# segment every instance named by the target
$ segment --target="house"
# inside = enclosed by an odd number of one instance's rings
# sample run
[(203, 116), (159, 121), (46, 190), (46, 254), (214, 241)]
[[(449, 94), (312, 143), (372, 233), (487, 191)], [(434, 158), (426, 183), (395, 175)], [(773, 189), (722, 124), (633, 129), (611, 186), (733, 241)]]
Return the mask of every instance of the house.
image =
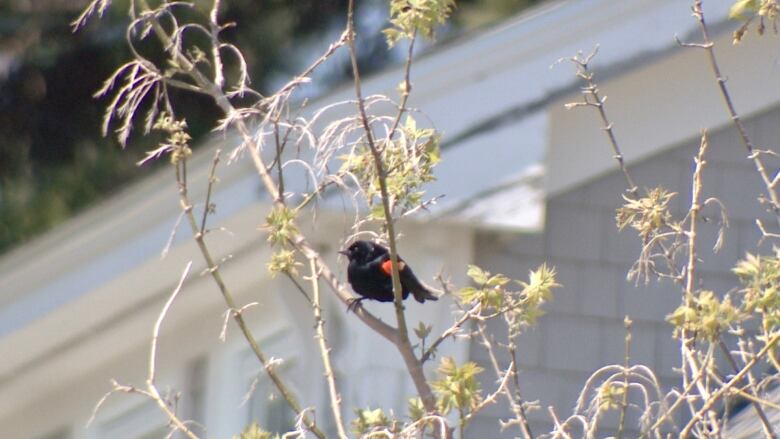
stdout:
[[(624, 316), (633, 318), (631, 361), (652, 366), (664, 387), (678, 385), (678, 351), (665, 318), (680, 302), (680, 288), (666, 282), (633, 285), (625, 275), (640, 251), (637, 237), (614, 227), (614, 211), (625, 187), (596, 114), (586, 109), (564, 110), (565, 103), (579, 100), (579, 85), (570, 65), (552, 66), (558, 59), (601, 47), (592, 65), (628, 165), (641, 188), (662, 184), (679, 193), (672, 210), (681, 214), (690, 200), (692, 158), (702, 129), (708, 129), (711, 146), (704, 174), (705, 193), (717, 195), (729, 211), (730, 224), (722, 251), (703, 257), (704, 287), (726, 292), (737, 285), (730, 271), (738, 258), (756, 247), (760, 235), (753, 220), (766, 217), (754, 196), (762, 186), (738, 141), (702, 51), (679, 47), (672, 37), (695, 41), (698, 35), (687, 2), (675, 0), (572, 0), (549, 3), (484, 31), (452, 41), (420, 57), (413, 69), (414, 92), (410, 105), (421, 109), (445, 134), (443, 161), (428, 194), (448, 194), (434, 211), (404, 222), (401, 250), (420, 276), (428, 280), (443, 268), (456, 285), (466, 285), (465, 266), (470, 263), (520, 279), (544, 260), (557, 268), (561, 285), (543, 318), (518, 339), (521, 389), (526, 400), (537, 400), (541, 409), (529, 413), (533, 432), (551, 431), (548, 405), (561, 417), (568, 416), (588, 376), (602, 365), (623, 362)], [(230, 437), (254, 418), (267, 428), (285, 428), (291, 420), (280, 398), (269, 398), (272, 389), (233, 324), (227, 326), (226, 342), (220, 341), (225, 305), (209, 277), (197, 275), (204, 266), (189, 233), (179, 229), (164, 259), (160, 256), (177, 222), (179, 207), (172, 173), (164, 169), (0, 260), (0, 437), (45, 439), (162, 438), (167, 423), (153, 404), (138, 395), (111, 395), (85, 429), (96, 402), (111, 388), (110, 381), (143, 386), (153, 325), (188, 261), (193, 261), (193, 270), (162, 326), (156, 375), (161, 389), (176, 389), (179, 414), (208, 428), (207, 437)], [(269, 277), (264, 268), (270, 253), (258, 228), (267, 213), (252, 167), (240, 161), (222, 169), (214, 198), (218, 210), (213, 221), (232, 233), (212, 243), (215, 254), (225, 259), (224, 274), (240, 303), (258, 302), (244, 314), (262, 347), (282, 364), (278, 366), (305, 405), (321, 407), (316, 417), (324, 428), (333, 429), (324, 410), (328, 403), (308, 305), (285, 279)], [(353, 407), (393, 407), (401, 415), (413, 388), (397, 352), (327, 294), (325, 322), (347, 415)], [(777, 35), (749, 36), (743, 44), (733, 48), (726, 16), (730, 0), (705, 1), (705, 11), (715, 33), (716, 49), (738, 108), (758, 146), (772, 147), (780, 132), (780, 79), (776, 61)], [(312, 227), (317, 248), (345, 272), (335, 254), (348, 232), (344, 209), (325, 207)], [(408, 306), (408, 322), (433, 322), (435, 334), (451, 322), (451, 300)], [(518, 432), (499, 432), (498, 420), (509, 413), (501, 403), (489, 407), (468, 426), (472, 437), (515, 437)], [(213, 146), (192, 157), (192, 199), (202, 200)], [(441, 354), (486, 363), (486, 354), (475, 341), (444, 342)], [(392, 93), (401, 76), (397, 68), (365, 80), (366, 93)], [(387, 321), (394, 321), (391, 307), (374, 303), (366, 305)], [(323, 104), (347, 99), (352, 91), (347, 86), (322, 99)], [(702, 225), (702, 245), (714, 242), (715, 222)], [(599, 435), (610, 434), (615, 421), (607, 421)], [(494, 381), (485, 371), (484, 386)]]

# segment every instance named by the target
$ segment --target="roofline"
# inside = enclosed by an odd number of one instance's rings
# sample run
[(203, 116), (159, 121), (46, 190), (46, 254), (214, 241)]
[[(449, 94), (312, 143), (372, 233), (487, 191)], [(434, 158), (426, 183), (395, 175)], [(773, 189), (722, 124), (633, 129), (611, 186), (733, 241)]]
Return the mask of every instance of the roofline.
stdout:
[[(106, 199), (58, 227), (0, 257), (0, 274), (5, 282), (0, 288), (0, 311), (29, 292), (31, 288), (58, 277), (88, 261), (80, 255), (99, 255), (155, 227), (165, 227), (179, 215), (179, 207), (175, 199), (175, 184), (163, 168), (120, 191), (116, 196)], [(545, 62), (550, 54), (540, 49), (563, 44), (558, 33), (560, 26), (575, 18), (579, 21), (605, 20), (603, 7), (611, 0), (564, 0), (534, 9), (476, 35), (468, 34), (456, 39), (443, 48), (421, 56), (413, 72), (413, 79), (418, 80), (423, 95), (432, 96), (442, 92), (441, 75), (457, 63), (461, 68), (448, 82), (461, 87), (487, 71), (509, 63), (518, 64), (518, 55), (529, 63)], [(452, 139), (444, 144), (446, 148), (462, 143), (477, 134), (541, 111), (552, 100), (576, 89), (574, 74), (568, 76), (544, 90), (519, 97), (520, 104), (508, 109), (496, 108), (494, 116), (470, 126), (457, 126), (448, 132)], [(639, 47), (631, 54), (620, 54), (616, 62), (603, 64), (597, 70), (607, 77), (617, 75), (677, 48), (667, 44), (651, 56)], [(247, 192), (256, 171), (245, 161), (232, 165), (241, 167), (223, 175), (222, 188), (243, 184), (245, 207), (258, 201), (259, 195)], [(621, 3), (621, 7), (605, 9), (610, 13), (632, 14), (639, 20), (646, 8), (661, 7), (669, 3), (656, 0), (632, 0)], [(394, 90), (399, 67), (367, 79), (364, 83), (365, 93)], [(198, 148), (192, 159), (191, 174), (206, 175), (214, 148)], [(318, 100), (322, 103), (342, 100), (344, 93), (352, 93), (343, 88)], [(501, 50), (514, 49), (519, 42), (526, 45), (511, 59), (505, 59)], [(481, 55), (482, 63), (462, 63), (462, 57)], [(199, 199), (206, 187), (202, 185), (191, 189), (193, 199)], [(550, 28), (554, 29), (539, 46), (542, 33)], [(499, 51), (491, 54), (485, 52), (487, 46)], [(82, 259), (74, 258), (77, 253)]]
[[(101, 201), (57, 227), (19, 246), (14, 247), (0, 257), (0, 273), (21, 265), (33, 255), (42, 253), (61, 243), (76, 232), (100, 223), (105, 214), (124, 204), (127, 199), (149, 192), (151, 188), (166, 184), (166, 169), (158, 169), (151, 175), (120, 190), (116, 195)], [(417, 57), (415, 70), (420, 70), (421, 66), (465, 46), (473, 46), (475, 41), (509, 33), (517, 27), (566, 7), (575, 7), (578, 12), (585, 11), (598, 17), (604, 12), (596, 5), (609, 2), (609, 0), (559, 0), (541, 4), (520, 13), (507, 21), (474, 30), (446, 41)], [(565, 85), (551, 89), (540, 98), (526, 100), (521, 104), (500, 112), (475, 125), (464, 128), (461, 132), (454, 133), (441, 145), (446, 148), (460, 143), (480, 133), (508, 123), (522, 119), (541, 110), (550, 103), (577, 90), (578, 86), (572, 74), (572, 80)], [(653, 51), (640, 51), (616, 62), (597, 64), (599, 79), (606, 80), (642, 66), (679, 49), (670, 39), (670, 44), (662, 49)], [(399, 65), (368, 76), (364, 82), (364, 88), (371, 88), (373, 83), (386, 82), (388, 77), (395, 77), (404, 67)], [(212, 152), (210, 148), (198, 148), (192, 159), (194, 168), (209, 167)], [(351, 94), (351, 85), (346, 81), (331, 94), (318, 98), (315, 102), (323, 103), (333, 101), (333, 97), (346, 93)], [(727, 20), (722, 17), (710, 25), (711, 31), (719, 33), (727, 30)], [(219, 136), (213, 136), (203, 142), (210, 144)], [(696, 31), (692, 29), (686, 37), (690, 36)]]

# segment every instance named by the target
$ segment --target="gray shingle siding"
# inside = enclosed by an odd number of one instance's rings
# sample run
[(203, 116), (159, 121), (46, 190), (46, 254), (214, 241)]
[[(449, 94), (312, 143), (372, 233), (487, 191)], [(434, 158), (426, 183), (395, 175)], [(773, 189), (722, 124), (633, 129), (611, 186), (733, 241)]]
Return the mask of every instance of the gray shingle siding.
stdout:
[[(535, 327), (519, 338), (522, 393), (526, 400), (539, 400), (541, 410), (529, 415), (535, 432), (548, 432), (551, 427), (547, 407), (552, 405), (560, 418), (571, 415), (578, 393), (589, 375), (602, 366), (623, 361), (624, 340), (623, 317), (628, 314), (634, 321), (631, 362), (652, 366), (666, 389), (677, 384), (678, 378), (672, 369), (679, 366), (678, 348), (665, 317), (679, 305), (681, 288), (668, 280), (635, 285), (626, 281), (626, 274), (640, 251), (639, 240), (631, 230), (618, 231), (614, 220), (615, 210), (622, 202), (620, 195), (625, 186), (622, 175), (615, 171), (547, 200), (544, 232), (540, 234), (514, 234), (504, 231), (480, 231), (476, 237), (475, 263), (492, 272), (501, 272), (513, 278), (526, 278), (528, 270), (545, 261), (556, 267), (562, 288), (556, 291), (554, 301), (546, 307), (547, 313)], [(710, 250), (717, 234), (717, 208), (704, 209), (708, 222), (700, 224), (701, 287), (724, 294), (738, 285), (730, 270), (745, 251), (754, 251), (759, 238), (754, 218), (772, 218), (762, 208), (756, 198), (763, 185), (732, 126), (709, 133), (710, 148), (703, 177), (705, 197), (717, 196), (727, 209), (731, 225), (727, 230), (722, 250), (714, 256)], [(674, 214), (684, 214), (690, 201), (693, 156), (699, 145), (698, 136), (683, 144), (675, 146), (631, 166), (630, 172), (642, 189), (662, 185), (678, 194), (673, 204)], [(758, 147), (775, 144), (780, 135), (780, 108), (747, 119), (747, 125)], [(498, 405), (476, 419), (469, 429), (476, 437), (513, 437), (520, 434), (517, 430), (499, 433), (497, 419), (506, 415), (506, 405)], [(472, 358), (488, 367), (484, 348), (472, 341)], [(768, 167), (771, 177), (777, 172), (780, 160), (772, 160)], [(616, 417), (606, 417), (604, 428), (615, 427)], [(487, 386), (495, 378), (486, 366)], [(599, 436), (610, 434), (609, 430), (600, 430)], [(764, 243), (761, 249), (765, 252), (771, 249)]]

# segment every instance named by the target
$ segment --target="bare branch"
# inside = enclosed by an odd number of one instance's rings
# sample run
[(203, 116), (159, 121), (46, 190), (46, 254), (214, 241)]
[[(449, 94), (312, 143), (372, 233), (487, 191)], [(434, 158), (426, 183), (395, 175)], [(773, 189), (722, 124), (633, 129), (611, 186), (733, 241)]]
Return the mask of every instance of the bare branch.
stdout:
[(639, 191), (630, 174), (624, 162), (624, 158), (613, 130), (613, 125), (607, 116), (604, 104), (607, 97), (601, 97), (597, 86), (594, 80), (594, 74), (589, 68), (589, 64), (598, 52), (598, 44), (589, 55), (583, 57), (581, 53), (570, 58), (569, 61), (573, 63), (577, 69), (577, 76), (586, 84), (582, 89), (583, 102), (567, 104), (566, 108), (573, 108), (581, 106), (589, 106), (597, 109), (603, 125), (602, 130), (606, 133), (614, 154), (614, 158), (618, 161), (619, 166), (628, 186), (627, 190), (631, 197), (636, 199), (639, 195)]
[(313, 294), (313, 308), (316, 325), (316, 336), (317, 337), (326, 378), (328, 385), (329, 395), (331, 403), (331, 409), (339, 438), (346, 439), (347, 435), (341, 413), (341, 397), (338, 391), (332, 366), (330, 356), (330, 348), (326, 339), (324, 329), (324, 321), (322, 317), (322, 311), (320, 298), (319, 281), (316, 259), (309, 259), (311, 276), (310, 278)]
[(159, 332), (163, 321), (174, 300), (180, 291), (192, 265), (192, 261), (190, 261), (185, 268), (176, 287), (164, 305), (154, 325), (151, 342), (148, 367), (147, 388), (148, 393), (166, 415), (174, 428), (182, 432), (191, 439), (197, 439), (197, 437), (175, 414), (171, 409), (168, 404), (160, 395), (155, 383), (157, 342), (159, 337)]
[(192, 265), (192, 260), (186, 266), (177, 285), (163, 307), (154, 325), (149, 357), (148, 368), (149, 373), (147, 381), (153, 383), (155, 380), (155, 371), (156, 359), (157, 343), (159, 336), (160, 327), (170, 307), (183, 286), (184, 281), (189, 273)]
[(769, 198), (771, 210), (775, 215), (779, 225), (780, 223), (780, 200), (771, 179), (759, 154), (755, 154), (755, 148), (742, 121), (740, 116), (737, 112), (726, 83), (726, 79), (722, 74), (714, 50), (714, 44), (709, 34), (709, 30), (702, 9), (702, 0), (694, 0), (692, 9), (692, 13), (699, 25), (703, 40), (702, 44), (684, 44), (678, 41), (682, 46), (701, 48), (706, 50), (711, 69), (730, 117), (739, 134), (740, 138), (765, 186), (766, 194)]

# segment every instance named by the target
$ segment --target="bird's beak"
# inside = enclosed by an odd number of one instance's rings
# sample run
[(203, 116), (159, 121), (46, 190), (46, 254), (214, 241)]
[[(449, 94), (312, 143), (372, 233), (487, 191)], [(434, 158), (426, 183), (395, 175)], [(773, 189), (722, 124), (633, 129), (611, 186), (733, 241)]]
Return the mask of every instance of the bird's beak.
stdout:
[(343, 255), (348, 256), (349, 254), (350, 253), (346, 250), (339, 250), (338, 253)]

